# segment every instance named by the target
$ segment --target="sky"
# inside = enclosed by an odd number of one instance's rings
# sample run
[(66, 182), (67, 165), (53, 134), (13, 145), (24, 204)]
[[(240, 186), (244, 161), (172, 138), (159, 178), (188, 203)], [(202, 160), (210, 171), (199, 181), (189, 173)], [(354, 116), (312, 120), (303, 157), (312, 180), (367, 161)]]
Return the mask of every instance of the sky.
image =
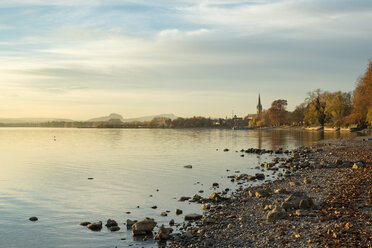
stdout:
[(222, 117), (234, 115), (243, 116), (255, 112), (259, 92), (261, 96), (263, 108), (268, 109), (274, 99), (288, 99), (288, 110), (292, 110), (305, 99), (308, 92), (319, 88), (330, 91), (352, 91), (358, 78), (364, 73), (372, 56), (372, 1), (366, 0), (150, 0), (0, 0), (0, 118), (27, 117), (55, 117), (81, 120), (116, 112), (127, 118), (164, 113), (172, 113), (181, 117), (201, 116)]

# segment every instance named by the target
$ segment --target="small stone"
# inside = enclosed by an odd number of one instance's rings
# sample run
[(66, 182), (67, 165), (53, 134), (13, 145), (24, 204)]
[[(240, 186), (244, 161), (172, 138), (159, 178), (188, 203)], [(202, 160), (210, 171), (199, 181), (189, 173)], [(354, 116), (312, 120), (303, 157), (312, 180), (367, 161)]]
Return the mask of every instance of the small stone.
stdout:
[(175, 224), (174, 219), (172, 219), (169, 221), (169, 225), (172, 226)]
[(112, 232), (119, 231), (120, 229), (120, 227), (118, 226), (112, 226), (108, 228), (110, 229), (109, 230)]
[(159, 229), (157, 234), (155, 238), (159, 240), (166, 240), (170, 239), (170, 234), (168, 229), (163, 226), (165, 225), (162, 225)]
[(183, 213), (183, 211), (179, 209), (176, 209), (175, 212), (176, 215), (179, 215)]
[(184, 167), (184, 168), (188, 168), (191, 169), (192, 167), (192, 165), (187, 165), (185, 166)]
[(118, 226), (118, 224), (115, 220), (109, 219), (108, 218), (106, 225), (104, 226), (110, 227), (114, 226)]
[(182, 196), (177, 200), (180, 201), (185, 201), (190, 199), (191, 197)]
[(32, 221), (38, 221), (38, 218), (34, 216), (35, 217), (30, 217), (29, 220)]
[(295, 182), (291, 181), (290, 183), (289, 181), (289, 185), (292, 187), (296, 186), (295, 185)]
[(167, 216), (167, 213), (165, 212), (161, 212), (160, 215), (163, 216)]
[(307, 178), (304, 178), (304, 182), (303, 180), (304, 184), (310, 184), (311, 182), (311, 180)]
[(91, 222), (81, 222), (80, 225), (83, 226), (88, 226), (86, 225), (91, 224)]
[(150, 207), (153, 209), (157, 209), (157, 208), (156, 204), (155, 206)]
[(157, 223), (152, 219), (148, 218), (145, 218), (145, 219), (136, 223), (132, 226), (132, 234), (133, 236), (140, 235), (144, 235), (152, 232)]
[(128, 229), (132, 228), (132, 226), (138, 221), (136, 220), (132, 220), (128, 219), (127, 218), (126, 223)]
[(213, 187), (218, 187), (219, 185), (219, 184), (215, 182), (215, 183), (212, 184)]

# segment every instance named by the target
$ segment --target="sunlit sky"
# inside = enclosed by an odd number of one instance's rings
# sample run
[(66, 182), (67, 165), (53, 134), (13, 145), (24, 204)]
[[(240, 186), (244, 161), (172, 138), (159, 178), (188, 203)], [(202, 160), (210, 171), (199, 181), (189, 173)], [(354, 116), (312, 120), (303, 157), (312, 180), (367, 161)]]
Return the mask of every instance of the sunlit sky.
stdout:
[(116, 112), (126, 118), (165, 113), (186, 117), (197, 115), (216, 117), (230, 116), (232, 112), (241, 116), (255, 112), (259, 91), (264, 109), (268, 108), (274, 99), (287, 99), (289, 111), (304, 100), (307, 92), (320, 88), (331, 91), (352, 91), (359, 76), (363, 74), (372, 55), (372, 0), (258, 0), (254, 1), (234, 0), (13, 0), (0, 0), (0, 118), (21, 117), (57, 117), (81, 120)]

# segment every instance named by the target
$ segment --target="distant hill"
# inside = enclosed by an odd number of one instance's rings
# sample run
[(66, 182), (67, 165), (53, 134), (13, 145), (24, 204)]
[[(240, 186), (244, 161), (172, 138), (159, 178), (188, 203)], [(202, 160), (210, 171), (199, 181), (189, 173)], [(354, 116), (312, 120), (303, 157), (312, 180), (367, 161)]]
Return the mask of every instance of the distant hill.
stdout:
[(54, 122), (52, 121), (61, 122), (73, 122), (73, 120), (69, 119), (50, 118), (0, 118), (0, 123), (10, 123), (14, 124), (19, 123), (37, 123)]
[(124, 121), (124, 118), (119, 114), (113, 113), (108, 116), (93, 118), (86, 121), (89, 122), (100, 122), (109, 121), (111, 119), (119, 119), (120, 121)]
[(173, 114), (158, 114), (160, 115), (145, 116), (136, 118), (132, 118), (124, 119), (123, 122), (139, 122), (150, 121), (155, 118), (159, 117), (168, 118), (172, 120), (179, 118)]

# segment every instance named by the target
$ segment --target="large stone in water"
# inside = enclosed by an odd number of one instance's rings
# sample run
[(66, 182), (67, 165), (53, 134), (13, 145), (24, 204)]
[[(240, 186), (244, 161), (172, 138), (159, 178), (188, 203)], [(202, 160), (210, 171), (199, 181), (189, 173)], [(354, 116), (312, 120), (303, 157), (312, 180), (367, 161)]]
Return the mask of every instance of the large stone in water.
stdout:
[(191, 221), (200, 220), (202, 217), (203, 216), (198, 214), (192, 213), (194, 214), (189, 214), (184, 217), (185, 221)]
[(145, 219), (136, 223), (132, 226), (132, 234), (133, 236), (140, 235), (144, 235), (152, 232), (157, 223), (152, 219), (148, 218)]

